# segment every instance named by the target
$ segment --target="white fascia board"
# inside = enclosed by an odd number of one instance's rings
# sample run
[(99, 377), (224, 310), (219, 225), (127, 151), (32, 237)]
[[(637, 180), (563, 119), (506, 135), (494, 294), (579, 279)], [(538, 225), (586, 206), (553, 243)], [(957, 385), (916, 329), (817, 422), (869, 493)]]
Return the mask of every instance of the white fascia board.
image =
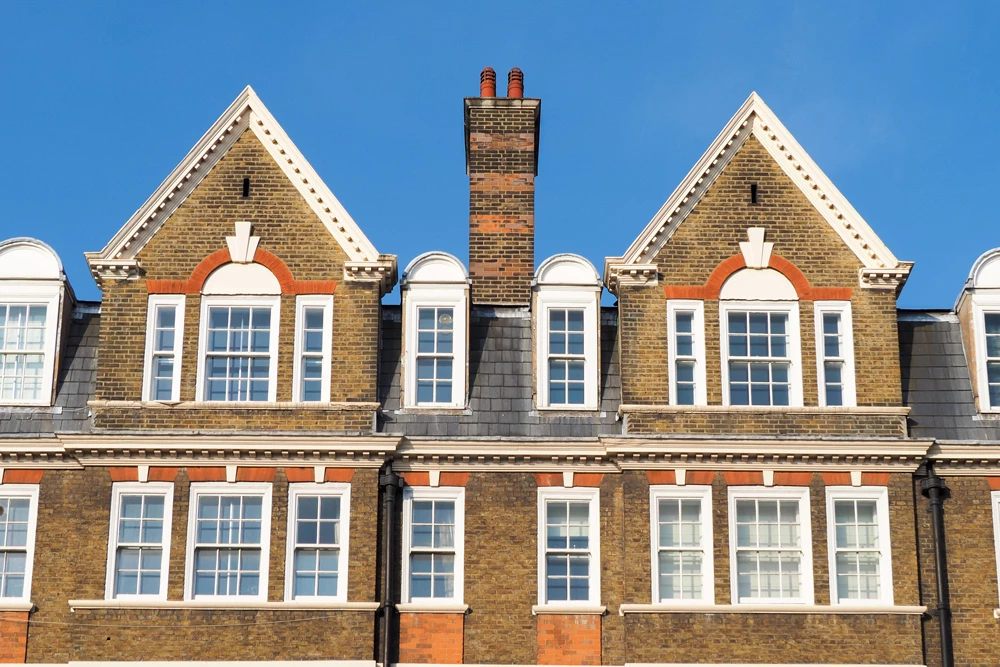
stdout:
[(87, 254), (88, 261), (94, 266), (102, 261), (134, 259), (171, 214), (199, 184), (247, 128), (251, 128), (268, 152), (344, 250), (351, 261), (372, 262), (379, 260), (378, 252), (260, 100), (248, 85), (153, 193), (100, 252)]
[(621, 258), (610, 258), (606, 261), (605, 280), (609, 263), (644, 264), (652, 260), (695, 206), (749, 136), (753, 134), (867, 268), (898, 268), (901, 262), (896, 258), (756, 93), (752, 93), (681, 182), (643, 231)]

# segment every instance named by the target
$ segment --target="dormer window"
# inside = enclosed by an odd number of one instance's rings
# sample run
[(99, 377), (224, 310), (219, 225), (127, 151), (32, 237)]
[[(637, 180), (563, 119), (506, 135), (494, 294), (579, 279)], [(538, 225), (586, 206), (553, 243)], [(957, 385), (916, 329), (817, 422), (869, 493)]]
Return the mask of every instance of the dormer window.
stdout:
[[(989, 251), (981, 256), (974, 265), (967, 282), (966, 289), (959, 301), (958, 309), (968, 355), (973, 371), (973, 386), (980, 412), (1000, 412), (1000, 248)], [(971, 333), (967, 324), (971, 320)]]
[(403, 292), (404, 334), (403, 405), (407, 408), (464, 408), (466, 395), (467, 319), (469, 286), (467, 270), (458, 259), (445, 253), (433, 252), (416, 257), (405, 270), (401, 285)]
[(588, 261), (576, 255), (555, 255), (542, 263), (536, 273), (534, 307), (537, 336), (536, 341), (536, 385), (537, 407), (544, 409), (597, 409), (599, 404), (599, 302), (601, 283), (597, 273)]
[(0, 404), (13, 405), (47, 406), (52, 402), (60, 323), (64, 295), (69, 296), (68, 288), (59, 258), (51, 248), (35, 239), (19, 238), (0, 243)]

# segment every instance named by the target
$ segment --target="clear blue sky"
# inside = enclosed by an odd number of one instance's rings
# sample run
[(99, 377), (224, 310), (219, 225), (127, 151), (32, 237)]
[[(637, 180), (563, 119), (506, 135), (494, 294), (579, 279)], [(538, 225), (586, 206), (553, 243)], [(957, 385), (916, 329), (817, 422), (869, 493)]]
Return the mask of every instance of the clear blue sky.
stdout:
[(0, 120), (4, 138), (0, 162), (0, 238), (32, 234), (57, 248), (80, 298), (99, 298), (82, 253), (102, 248), (246, 84), (250, 84), (380, 251), (398, 254), (401, 269), (418, 253), (438, 248), (467, 259), (467, 179), (465, 175), (461, 98), (477, 94), (479, 71), (489, 64), (502, 80), (513, 65), (524, 70), (526, 96), (543, 98), (540, 170), (537, 182), (537, 260), (561, 251), (582, 253), (597, 265), (626, 249), (749, 93), (755, 89), (899, 258), (917, 262), (900, 304), (905, 307), (951, 307), (976, 256), (1000, 243), (1000, 218), (996, 205), (998, 166), (991, 147), (1000, 100), (1000, 4), (843, 2), (607, 4), (533, 1), (484, 3), (244, 2), (7, 2), (0, 15)]

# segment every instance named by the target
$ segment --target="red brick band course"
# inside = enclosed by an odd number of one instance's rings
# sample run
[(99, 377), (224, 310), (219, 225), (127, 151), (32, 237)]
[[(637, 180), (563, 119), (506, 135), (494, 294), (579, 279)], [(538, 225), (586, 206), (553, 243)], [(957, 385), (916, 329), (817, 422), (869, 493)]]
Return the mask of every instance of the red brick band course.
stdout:
[[(200, 294), (206, 281), (212, 272), (231, 261), (229, 249), (220, 249), (207, 256), (196, 266), (188, 280), (146, 280), (148, 294)], [(282, 260), (268, 251), (258, 248), (254, 256), (254, 262), (263, 265), (274, 274), (279, 283), (282, 294), (289, 295), (312, 294), (333, 294), (337, 285), (336, 281), (296, 281), (291, 272)]]
[[(469, 476), (469, 472), (441, 472), (439, 479), (439, 486), (458, 487), (466, 487)], [(410, 471), (401, 473), (401, 475), (408, 486), (430, 486), (430, 481), (429, 472), (423, 471)]]
[[(603, 477), (603, 473), (575, 473), (573, 477), (573, 487), (600, 487)], [(535, 473), (536, 485), (540, 487), (560, 487), (564, 486), (564, 479), (562, 473)]]
[(28, 612), (0, 612), (0, 663), (24, 663), (26, 659)]
[[(725, 281), (736, 272), (746, 267), (744, 256), (739, 254), (722, 261), (712, 272), (704, 286), (664, 286), (665, 298), (673, 299), (718, 300)], [(800, 300), (850, 300), (853, 292), (853, 288), (821, 287), (812, 287), (804, 274), (790, 261), (777, 255), (771, 255), (769, 262), (769, 267), (781, 273), (791, 282)]]
[(5, 470), (3, 473), (3, 484), (39, 484), (43, 475), (44, 470), (33, 470), (15, 469), (13, 470)]

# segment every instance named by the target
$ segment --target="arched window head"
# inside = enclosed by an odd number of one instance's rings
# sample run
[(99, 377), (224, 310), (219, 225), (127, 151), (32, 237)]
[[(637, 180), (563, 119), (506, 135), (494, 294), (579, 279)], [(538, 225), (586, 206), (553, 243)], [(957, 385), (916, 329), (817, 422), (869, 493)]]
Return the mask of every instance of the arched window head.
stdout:
[(441, 252), (428, 252), (417, 257), (405, 269), (401, 283), (403, 304), (404, 352), (403, 405), (407, 408), (464, 408), (466, 395), (467, 333), (469, 282), (467, 269), (455, 256)]
[(72, 293), (66, 280), (61, 261), (53, 249), (46, 244), (35, 239), (21, 237), (0, 242), (0, 405), (24, 405), (47, 406), (52, 404), (57, 343), (63, 308), (72, 307)]
[(207, 295), (277, 295), (281, 293), (281, 288), (278, 280), (270, 270), (261, 264), (253, 263), (240, 264), (236, 263), (229, 263), (221, 266), (210, 274), (206, 280), (202, 289), (202, 294)]
[(560, 254), (546, 259), (537, 269), (534, 284), (534, 314), (536, 322), (536, 405), (542, 409), (599, 409), (600, 377), (599, 341), (601, 278), (591, 263), (581, 256), (572, 254)]
[(959, 302), (961, 311), (967, 308), (966, 295), (971, 296), (972, 324), (972, 337), (974, 341), (975, 391), (980, 412), (1000, 412), (1000, 247), (985, 253), (977, 259), (973, 266), (966, 284), (966, 290)]
[(724, 283), (720, 292), (720, 300), (798, 301), (798, 296), (793, 285), (783, 274), (772, 268), (753, 269), (745, 268), (734, 272)]

